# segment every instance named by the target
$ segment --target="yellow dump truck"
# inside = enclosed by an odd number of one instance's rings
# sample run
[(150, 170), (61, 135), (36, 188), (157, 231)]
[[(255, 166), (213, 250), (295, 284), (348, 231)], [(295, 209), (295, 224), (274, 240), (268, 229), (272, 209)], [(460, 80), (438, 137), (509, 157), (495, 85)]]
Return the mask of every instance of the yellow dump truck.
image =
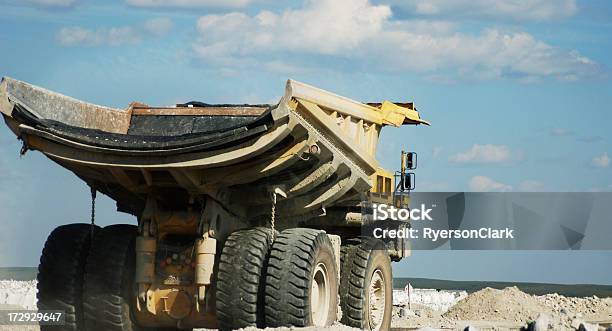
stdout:
[(38, 278), (38, 309), (65, 310), (66, 322), (59, 330), (135, 330), (211, 328), (232, 329), (250, 326), (325, 326), (338, 320), (347, 325), (373, 330), (390, 328), (392, 301), (392, 276), (390, 262), (406, 256), (407, 245), (400, 241), (384, 241), (361, 237), (361, 202), (370, 198), (391, 199), (396, 189), (393, 173), (380, 168), (374, 156), (382, 127), (425, 123), (412, 104), (376, 103), (365, 104), (289, 79), (284, 95), (276, 105), (215, 105), (191, 102), (170, 107), (154, 107), (134, 102), (126, 109), (116, 109), (87, 103), (10, 78), (3, 78), (0, 87), (0, 109), (7, 125), (23, 143), (21, 154), (34, 149), (71, 171), (91, 187), (93, 203), (97, 191), (115, 200), (119, 211), (135, 215), (138, 225), (119, 224), (101, 228), (96, 225), (92, 207), (92, 223), (61, 225), (50, 234), (42, 252)]

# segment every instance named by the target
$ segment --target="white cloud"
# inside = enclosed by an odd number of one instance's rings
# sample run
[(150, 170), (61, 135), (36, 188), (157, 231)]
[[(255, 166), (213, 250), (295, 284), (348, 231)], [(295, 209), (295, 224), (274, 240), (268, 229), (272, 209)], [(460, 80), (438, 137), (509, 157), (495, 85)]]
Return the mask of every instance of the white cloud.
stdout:
[(486, 192), (497, 191), (506, 192), (512, 190), (512, 186), (501, 183), (494, 180), (488, 177), (484, 176), (473, 176), (469, 182), (469, 186), (470, 190), (478, 192)]
[(125, 0), (130, 5), (138, 7), (154, 7), (177, 8), (206, 8), (210, 7), (229, 8), (245, 7), (257, 1), (255, 0)]
[(92, 30), (81, 27), (66, 27), (59, 30), (57, 37), (60, 44), (64, 46), (86, 45), (93, 46), (99, 46), (103, 45), (112, 46), (118, 46), (126, 44), (133, 44), (140, 41), (140, 37), (133, 27), (121, 27), (101, 28), (96, 30)]
[(155, 35), (160, 36), (167, 34), (173, 27), (173, 21), (167, 18), (156, 18), (145, 21), (144, 25), (144, 29), (149, 32)]
[(596, 156), (591, 160), (591, 165), (595, 167), (604, 168), (605, 168), (609, 167), (610, 163), (610, 159), (606, 151), (602, 155)]
[(518, 186), (518, 190), (522, 192), (541, 192), (546, 191), (546, 187), (545, 184), (539, 181), (535, 180), (526, 180), (521, 182)]
[(37, 6), (47, 7), (52, 8), (61, 8), (70, 7), (76, 4), (78, 0), (24, 0), (25, 3)]
[(197, 23), (197, 29), (200, 34), (200, 38), (193, 47), (202, 56), (236, 55), (283, 50), (325, 54), (338, 54), (355, 49), (366, 41), (376, 36), (381, 32), (383, 23), (392, 15), (388, 6), (373, 6), (366, 0), (326, 0), (324, 1), (309, 1), (304, 8), (297, 10), (287, 10), (280, 14), (262, 10), (256, 17), (237, 12), (220, 15), (209, 15), (201, 17)]
[(394, 69), (400, 69), (418, 72), (432, 72), (449, 70), (461, 77), (480, 79), (511, 78), (529, 82), (545, 78), (551, 78), (563, 81), (568, 81), (601, 76), (602, 70), (598, 64), (574, 51), (567, 51), (554, 47), (536, 39), (530, 34), (523, 32), (508, 33), (495, 29), (487, 29), (478, 34), (455, 33), (443, 35), (436, 35), (415, 33), (407, 29), (388, 30), (379, 40), (396, 46), (396, 51), (380, 54), (381, 58), (395, 65)]
[(117, 46), (135, 44), (139, 43), (146, 35), (158, 37), (165, 35), (172, 29), (173, 23), (170, 19), (164, 18), (156, 18), (145, 21), (142, 26), (105, 27), (94, 29), (90, 29), (78, 26), (61, 28), (58, 32), (56, 36), (59, 43), (64, 46)]
[(508, 147), (504, 145), (485, 144), (485, 145), (474, 144), (468, 151), (458, 153), (450, 157), (450, 161), (460, 164), (485, 163), (508, 163), (516, 159), (512, 157), (514, 155)]
[(576, 0), (471, 0), (416, 0), (408, 1), (400, 0), (393, 3), (408, 9), (413, 14), (427, 16), (434, 16), (471, 18), (508, 19), (520, 21), (541, 21), (559, 19), (574, 15), (578, 9), (576, 4)]
[(449, 74), (470, 79), (486, 79), (507, 78), (531, 81), (546, 78), (568, 81), (602, 76), (604, 71), (601, 66), (578, 52), (560, 49), (539, 40), (525, 32), (508, 32), (498, 29), (485, 29), (479, 33), (460, 32), (455, 24), (443, 21), (419, 20), (392, 20), (391, 7), (384, 5), (373, 5), (367, 0), (306, 0), (302, 8), (286, 10), (278, 13), (263, 10), (254, 16), (239, 12), (201, 16), (197, 23), (198, 37), (192, 45), (196, 55), (208, 61), (225, 62), (226, 66), (246, 61), (257, 56), (272, 56), (281, 53), (304, 53), (329, 56), (361, 62), (380, 70), (419, 72), (439, 77)]

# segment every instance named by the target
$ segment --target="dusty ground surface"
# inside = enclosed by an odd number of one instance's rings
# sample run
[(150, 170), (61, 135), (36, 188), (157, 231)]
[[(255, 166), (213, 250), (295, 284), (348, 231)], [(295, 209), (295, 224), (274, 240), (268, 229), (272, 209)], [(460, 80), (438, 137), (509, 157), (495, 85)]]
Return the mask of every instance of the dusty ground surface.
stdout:
[[(392, 327), (407, 330), (462, 330), (468, 325), (481, 330), (518, 330), (534, 320), (547, 323), (549, 330), (577, 330), (582, 322), (587, 330), (604, 330), (612, 324), (612, 298), (602, 298), (594, 297), (578, 298), (566, 297), (556, 294), (537, 296), (526, 294), (514, 286), (500, 290), (487, 288), (468, 295), (464, 292), (449, 293), (449, 291), (415, 290), (417, 294), (410, 305), (400, 291), (395, 293)], [(0, 281), (0, 309), (14, 309), (23, 306), (31, 307), (35, 302), (35, 282)], [(8, 330), (39, 331), (38, 326), (12, 326), (0, 325), (0, 331)], [(334, 331), (348, 331), (353, 329), (339, 324), (324, 329)], [(289, 328), (278, 328), (274, 330), (292, 330)], [(304, 328), (309, 331), (321, 328)], [(258, 329), (249, 328), (245, 330), (253, 331)]]

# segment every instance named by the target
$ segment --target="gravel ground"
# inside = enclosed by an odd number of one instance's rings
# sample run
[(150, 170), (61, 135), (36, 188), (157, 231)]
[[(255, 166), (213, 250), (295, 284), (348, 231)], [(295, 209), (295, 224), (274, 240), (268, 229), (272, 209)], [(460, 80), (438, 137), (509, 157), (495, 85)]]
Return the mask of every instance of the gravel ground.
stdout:
[[(536, 319), (542, 324), (547, 324), (549, 330), (577, 330), (582, 323), (586, 330), (603, 330), (612, 325), (612, 298), (587, 297), (583, 298), (566, 297), (555, 293), (541, 296), (528, 295), (515, 287), (509, 287), (502, 290), (487, 288), (468, 295), (463, 291), (438, 291), (426, 289), (413, 289), (410, 304), (405, 292), (400, 290), (394, 291), (394, 312), (392, 328), (405, 328), (413, 330), (462, 330), (468, 325), (483, 330), (518, 330)], [(0, 310), (21, 308), (35, 309), (36, 281), (0, 281)], [(39, 330), (38, 326), (12, 326), (0, 325), (0, 331), (9, 330), (17, 330), (30, 331)], [(338, 324), (324, 329), (334, 331), (357, 330)], [(269, 330), (292, 330), (289, 328), (266, 329)], [(303, 330), (315, 330), (322, 329), (312, 327)], [(258, 330), (253, 327), (244, 330)], [(599, 323), (599, 329), (595, 324)]]

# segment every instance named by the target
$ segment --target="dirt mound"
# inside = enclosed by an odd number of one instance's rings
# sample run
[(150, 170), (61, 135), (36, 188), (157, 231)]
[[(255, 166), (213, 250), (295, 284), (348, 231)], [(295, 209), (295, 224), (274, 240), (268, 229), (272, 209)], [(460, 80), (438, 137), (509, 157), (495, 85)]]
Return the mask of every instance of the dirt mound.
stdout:
[(575, 329), (584, 321), (612, 320), (612, 298), (605, 298), (591, 297), (583, 298), (565, 297), (556, 293), (542, 296), (535, 296), (524, 293), (518, 287), (509, 287), (502, 290), (487, 288), (471, 294), (465, 299), (459, 302), (445, 313), (442, 317), (456, 321), (505, 321), (524, 325), (540, 317), (548, 321), (553, 329)]
[(443, 316), (450, 319), (459, 320), (501, 320), (524, 323), (535, 319), (542, 313), (551, 315), (554, 310), (544, 305), (533, 296), (525, 293), (516, 287), (509, 287), (501, 290), (490, 288), (486, 288), (472, 294), (449, 309)]

